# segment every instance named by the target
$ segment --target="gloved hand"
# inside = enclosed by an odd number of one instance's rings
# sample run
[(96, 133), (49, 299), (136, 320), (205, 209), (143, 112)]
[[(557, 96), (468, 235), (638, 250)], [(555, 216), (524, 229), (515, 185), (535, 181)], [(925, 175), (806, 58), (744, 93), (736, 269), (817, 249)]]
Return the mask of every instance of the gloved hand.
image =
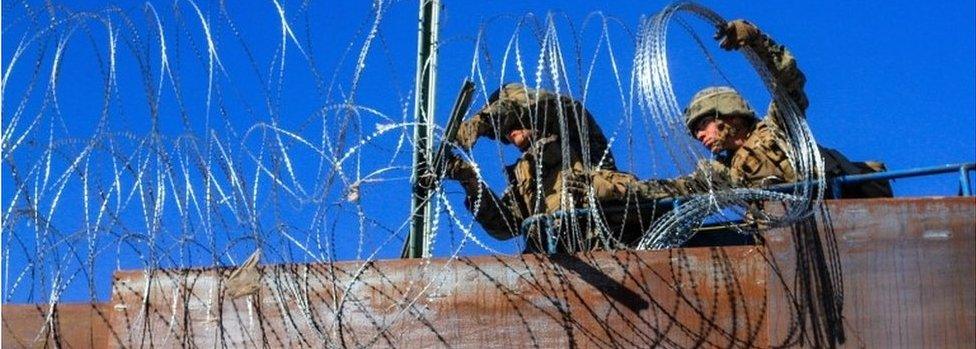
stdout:
[(719, 41), (720, 47), (726, 50), (736, 50), (748, 44), (760, 36), (760, 31), (756, 26), (747, 21), (741, 19), (737, 19), (717, 26), (717, 31), (713, 38)]
[[(588, 196), (592, 187), (596, 200), (617, 200), (625, 198), (626, 193), (624, 184), (637, 180), (631, 176), (626, 174), (597, 170), (598, 171), (578, 172), (568, 173), (563, 180), (563, 185), (569, 193), (576, 197), (584, 198)], [(614, 182), (618, 182), (616, 186)]]
[(479, 137), (487, 134), (490, 130), (490, 127), (482, 118), (481, 114), (477, 114), (472, 118), (461, 123), (457, 133), (453, 141), (460, 147), (465, 150), (470, 150), (474, 145)]
[(592, 185), (592, 173), (586, 173), (570, 172), (563, 180), (563, 186), (569, 194), (570, 193), (573, 197), (580, 198), (586, 198), (589, 194), (589, 189)]

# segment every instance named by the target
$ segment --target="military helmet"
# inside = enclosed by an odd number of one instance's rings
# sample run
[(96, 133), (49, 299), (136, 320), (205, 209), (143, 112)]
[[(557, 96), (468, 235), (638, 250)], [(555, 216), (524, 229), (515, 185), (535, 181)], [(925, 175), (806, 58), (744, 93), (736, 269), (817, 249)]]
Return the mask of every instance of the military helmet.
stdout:
[[(520, 83), (508, 83), (492, 93), (488, 100), (488, 104), (476, 113), (484, 116), (488, 119), (494, 119), (499, 127), (499, 134), (504, 135), (512, 130), (524, 128), (528, 129), (545, 130), (553, 120), (540, 120), (545, 118), (539, 115), (533, 124), (531, 119), (530, 112), (537, 103), (544, 103), (557, 96), (547, 91), (530, 88)], [(504, 136), (500, 137), (503, 143), (507, 142)]]
[(478, 113), (486, 113), (492, 110), (492, 106), (497, 101), (502, 100), (522, 106), (527, 107), (535, 103), (537, 99), (541, 101), (554, 97), (553, 94), (547, 91), (530, 88), (520, 83), (508, 83), (496, 90), (489, 96), (488, 105)]
[(756, 119), (756, 114), (742, 96), (732, 88), (727, 86), (716, 86), (702, 89), (693, 96), (692, 100), (684, 111), (685, 124), (691, 134), (694, 136), (696, 123), (705, 117), (713, 115), (737, 115), (752, 119)]

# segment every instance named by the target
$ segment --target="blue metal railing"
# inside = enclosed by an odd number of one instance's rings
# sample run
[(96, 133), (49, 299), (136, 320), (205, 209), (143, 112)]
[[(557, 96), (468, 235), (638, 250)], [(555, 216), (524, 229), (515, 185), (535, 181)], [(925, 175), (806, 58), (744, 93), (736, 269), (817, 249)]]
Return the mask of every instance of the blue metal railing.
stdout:
[(831, 179), (833, 193), (835, 198), (841, 198), (840, 189), (843, 184), (855, 184), (869, 181), (894, 179), (912, 177), (916, 177), (955, 172), (960, 173), (960, 192), (962, 196), (971, 196), (968, 173), (976, 168), (976, 163), (965, 163), (961, 164), (949, 164), (940, 166), (894, 171), (879, 172), (866, 174), (852, 175), (842, 176)]
[[(828, 180), (834, 198), (842, 198), (841, 191), (843, 185), (854, 184), (871, 181), (888, 180), (902, 178), (918, 177), (939, 174), (958, 172), (960, 177), (960, 196), (973, 196), (969, 178), (969, 172), (976, 170), (976, 163), (961, 163), (904, 170), (879, 172), (864, 174), (840, 176)], [(587, 216), (595, 212), (591, 209), (587, 208), (559, 211), (549, 214), (537, 214), (529, 217), (523, 221), (520, 227), (521, 233), (525, 234), (533, 225), (541, 224), (543, 229), (547, 232), (549, 252), (551, 253), (556, 250), (556, 239), (549, 234), (550, 223), (554, 220), (568, 217)], [(642, 204), (636, 207), (642, 209), (660, 209), (667, 210), (680, 206), (680, 201), (686, 201), (688, 197), (675, 197), (656, 200), (651, 203)], [(781, 192), (788, 192), (793, 190), (798, 186), (806, 183), (786, 183), (763, 188), (767, 190)], [(610, 207), (602, 209), (605, 212), (623, 211), (626, 207)]]

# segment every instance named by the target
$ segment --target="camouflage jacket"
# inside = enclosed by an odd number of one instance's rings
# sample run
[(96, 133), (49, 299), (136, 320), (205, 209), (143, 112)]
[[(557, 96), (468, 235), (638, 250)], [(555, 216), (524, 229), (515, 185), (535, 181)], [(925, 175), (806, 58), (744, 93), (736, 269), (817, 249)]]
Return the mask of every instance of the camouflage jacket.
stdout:
[[(727, 175), (734, 185), (750, 187), (760, 187), (781, 182), (794, 182), (797, 177), (786, 151), (790, 147), (780, 125), (782, 116), (779, 105), (774, 101), (767, 107), (767, 114), (752, 130), (741, 147), (728, 156), (715, 159), (727, 169)], [(804, 89), (806, 80), (804, 75), (799, 69), (792, 53), (783, 46), (778, 44), (765, 34), (748, 44), (773, 75), (773, 80), (802, 113), (809, 105)]]
[[(781, 124), (781, 107), (774, 101), (768, 107), (766, 116), (751, 130), (742, 146), (736, 150), (699, 166), (693, 174), (673, 179), (644, 181), (630, 188), (646, 198), (658, 198), (670, 196), (682, 196), (707, 191), (717, 181), (729, 182), (725, 186), (760, 187), (798, 180), (797, 174), (787, 154), (789, 145)], [(801, 112), (806, 110), (809, 103), (803, 88), (806, 81), (804, 74), (800, 71), (792, 53), (766, 35), (762, 35), (749, 45), (772, 74), (775, 82)], [(820, 147), (825, 166), (825, 176), (830, 177), (867, 172), (866, 167), (851, 162), (836, 150)], [(851, 190), (865, 192), (854, 196), (890, 196), (890, 188), (862, 188), (876, 186), (880, 183), (868, 183)]]
[[(774, 101), (768, 107), (766, 116), (753, 129), (742, 146), (726, 158), (720, 157), (716, 159), (721, 165), (727, 168), (728, 177), (734, 184), (747, 187), (761, 187), (786, 182), (794, 182), (800, 180), (785, 150), (790, 148), (782, 123), (782, 108)], [(783, 46), (778, 44), (765, 35), (749, 45), (773, 75), (774, 81), (801, 113), (805, 113), (809, 103), (804, 90), (806, 79), (804, 75), (799, 69), (792, 53)], [(885, 169), (882, 163), (876, 166), (852, 162), (839, 151), (818, 145), (819, 151), (824, 164), (824, 176), (830, 178), (846, 175), (874, 172)], [(867, 182), (843, 187), (843, 197), (889, 197), (893, 195), (890, 186), (885, 180), (880, 182)]]
[[(527, 114), (533, 119), (556, 121), (545, 124), (534, 123), (533, 129), (542, 130), (541, 134), (514, 164), (504, 167), (508, 185), (500, 197), (483, 183), (472, 181), (461, 181), (466, 193), (466, 207), (475, 214), (475, 218), (492, 237), (505, 240), (521, 234), (520, 228), (524, 220), (532, 215), (582, 207), (582, 198), (575, 198), (563, 189), (563, 181), (567, 175), (597, 169), (615, 172), (616, 168), (605, 137), (593, 118), (579, 102), (566, 97), (559, 97), (544, 91), (539, 91), (540, 97), (536, 99), (507, 95), (485, 107), (461, 126), (482, 130), (478, 134), (491, 138), (502, 138), (501, 132), (492, 130), (508, 122), (507, 118), (526, 118)], [(527, 242), (527, 251), (541, 250), (542, 237), (536, 232), (530, 232)], [(580, 129), (586, 130), (581, 138)]]

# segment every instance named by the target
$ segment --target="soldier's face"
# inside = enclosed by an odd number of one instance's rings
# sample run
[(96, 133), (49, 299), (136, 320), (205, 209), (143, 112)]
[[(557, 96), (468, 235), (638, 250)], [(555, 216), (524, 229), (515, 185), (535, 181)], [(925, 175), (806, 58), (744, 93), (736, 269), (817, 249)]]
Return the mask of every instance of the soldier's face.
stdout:
[(733, 131), (732, 124), (724, 121), (723, 118), (712, 117), (708, 117), (697, 123), (695, 136), (701, 143), (713, 153), (717, 154), (725, 150), (735, 150), (741, 145), (742, 141)]
[(507, 140), (517, 147), (522, 151), (524, 151), (528, 149), (531, 143), (531, 138), (533, 134), (533, 131), (528, 129), (517, 129), (509, 132), (507, 135)]
[(695, 137), (698, 140), (707, 148), (714, 153), (722, 151), (719, 128), (718, 122), (717, 122), (715, 117), (707, 117), (697, 123)]

